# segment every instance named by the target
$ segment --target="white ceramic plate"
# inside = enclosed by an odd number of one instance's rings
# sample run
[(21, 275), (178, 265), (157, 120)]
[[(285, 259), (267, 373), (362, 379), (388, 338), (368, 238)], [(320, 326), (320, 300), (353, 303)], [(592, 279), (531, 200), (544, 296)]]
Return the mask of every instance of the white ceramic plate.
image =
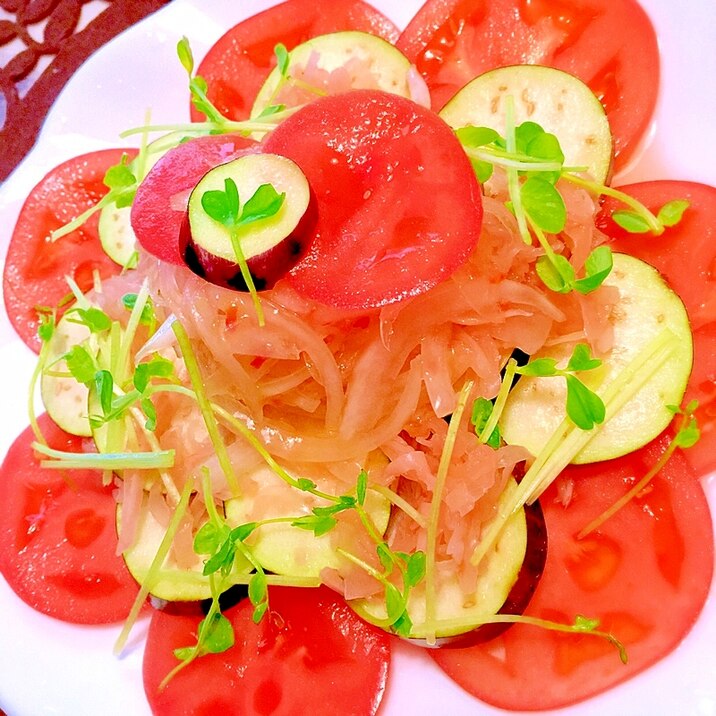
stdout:
[[(153, 123), (175, 121), (186, 117), (185, 79), (173, 52), (177, 38), (187, 33), (199, 58), (228, 26), (274, 3), (270, 0), (175, 0), (169, 6), (121, 36), (90, 59), (68, 85), (48, 117), (38, 145), (0, 190), (0, 255), (4, 256), (11, 229), (23, 198), (48, 169), (67, 158), (86, 151), (118, 144), (117, 134), (129, 126), (142, 124), (146, 108), (152, 108)], [(149, 713), (141, 686), (141, 660), (145, 624), (136, 629), (127, 655), (117, 660), (110, 651), (118, 628), (85, 628), (67, 625), (33, 612), (17, 599), (0, 578), (0, 706), (11, 716), (59, 715), (143, 716)], [(663, 85), (651, 143), (622, 179), (677, 178), (716, 184), (716, 143), (712, 141), (716, 103), (713, 81), (716, 76), (716, 4), (711, 0), (682, 0), (676, 8), (672, 0), (642, 0), (658, 31), (663, 57)], [(557, 713), (572, 716), (592, 716), (608, 713), (636, 715), (678, 713), (706, 716), (716, 714), (716, 596), (713, 592), (698, 623), (681, 648), (646, 673), (594, 700)], [(420, 650), (398, 646), (392, 664), (388, 691), (381, 714), (393, 716), (400, 714), (502, 714), (475, 701), (448, 680)], [(0, 396), (0, 456), (5, 453), (13, 438), (27, 425), (23, 405), (33, 361), (30, 353), (15, 337), (4, 314), (0, 319)], [(373, 2), (402, 28), (420, 5), (420, 0), (377, 0)], [(714, 515), (716, 511), (716, 481), (712, 479), (707, 487)]]

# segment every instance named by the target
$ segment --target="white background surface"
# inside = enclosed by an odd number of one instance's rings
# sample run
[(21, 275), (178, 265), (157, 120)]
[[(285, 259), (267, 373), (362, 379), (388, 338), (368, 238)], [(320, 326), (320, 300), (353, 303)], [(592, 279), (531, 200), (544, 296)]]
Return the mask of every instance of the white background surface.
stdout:
[[(39, 145), (0, 189), (0, 255), (4, 255), (15, 216), (28, 191), (53, 166), (67, 158), (94, 149), (121, 144), (116, 135), (125, 128), (142, 124), (146, 108), (152, 107), (152, 122), (183, 121), (187, 116), (186, 82), (174, 50), (178, 37), (187, 34), (198, 59), (231, 24), (274, 3), (269, 0), (177, 0), (120, 37), (92, 58), (71, 81), (48, 117)], [(148, 711), (141, 684), (141, 654), (145, 624), (135, 630), (127, 656), (116, 660), (110, 650), (119, 628), (84, 628), (67, 625), (36, 613), (23, 605), (0, 578), (0, 706), (11, 716), (60, 715), (144, 716)], [(662, 50), (662, 91), (650, 144), (620, 182), (654, 178), (692, 179), (716, 185), (716, 144), (713, 140), (716, 110), (716, 2), (704, 0), (642, 0), (655, 25)], [(606, 713), (639, 715), (680, 713), (699, 716), (716, 715), (716, 596), (712, 593), (703, 616), (684, 644), (671, 656), (642, 675), (596, 699), (558, 713), (567, 716), (593, 716)], [(395, 652), (382, 715), (489, 714), (500, 713), (475, 701), (450, 682), (421, 650), (399, 646)], [(4, 454), (15, 436), (25, 427), (24, 403), (33, 360), (29, 351), (15, 338), (4, 314), (0, 319), (0, 456)], [(419, 0), (376, 0), (375, 4), (402, 28), (420, 5)], [(716, 514), (716, 481), (712, 478), (708, 486), (712, 510)]]

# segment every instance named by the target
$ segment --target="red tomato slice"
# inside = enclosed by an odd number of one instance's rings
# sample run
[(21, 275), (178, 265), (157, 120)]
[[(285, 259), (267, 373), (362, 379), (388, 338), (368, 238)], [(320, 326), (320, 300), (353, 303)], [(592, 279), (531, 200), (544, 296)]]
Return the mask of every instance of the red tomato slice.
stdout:
[(175, 676), (160, 693), (157, 687), (178, 662), (172, 650), (194, 644), (200, 617), (171, 615), (160, 611), (154, 613), (150, 625), (144, 659), (144, 686), (153, 713), (157, 716), (244, 716), (248, 714), (282, 716), (332, 716), (339, 713), (346, 716), (368, 716), (377, 712), (385, 687), (390, 657), (389, 635), (363, 622), (339, 597), (325, 587), (320, 589), (270, 588), (270, 611), (258, 626), (252, 623), (252, 608), (248, 598), (223, 613), (233, 624), (236, 642), (227, 652), (200, 657)]
[[(289, 50), (313, 37), (338, 31), (355, 30), (371, 33), (392, 42), (397, 40), (399, 32), (395, 25), (377, 10), (361, 0), (333, 0), (329, 3), (320, 3), (313, 0), (288, 0), (253, 16), (233, 27), (216, 42), (199, 65), (196, 73), (207, 81), (209, 98), (224, 116), (237, 120), (248, 118), (256, 96), (265, 79), (276, 64), (274, 49), (276, 44), (283, 43)], [(205, 117), (192, 106), (191, 115), (193, 121), (204, 121)]]
[[(70, 623), (95, 624), (116, 622), (126, 618), (138, 591), (137, 584), (128, 571), (121, 557), (116, 554), (115, 503), (111, 486), (103, 488), (101, 472), (88, 470), (71, 470), (63, 475), (60, 471), (41, 468), (31, 445), (34, 435), (28, 427), (12, 445), (0, 469), (0, 572), (19, 597), (36, 610)], [(73, 452), (83, 453), (83, 439), (66, 433), (54, 424), (46, 414), (38, 420), (50, 447)]]
[(621, 495), (654, 464), (666, 443), (662, 437), (636, 452), (609, 462), (568, 468), (563, 477), (574, 480), (574, 498), (566, 509), (558, 501), (555, 485), (542, 498), (549, 542), (546, 569), (526, 614), (571, 623), (577, 615), (601, 619), (600, 628), (612, 633), (626, 645), (629, 664), (623, 665), (614, 647), (595, 636), (565, 634), (517, 624), (488, 644), (465, 649), (436, 651), (431, 655), (453, 680), (483, 701), (508, 710), (544, 710), (564, 707), (599, 693), (635, 675), (673, 650), (696, 621), (709, 591), (714, 561), (711, 518), (704, 492), (681, 454), (676, 453), (643, 495), (629, 503), (593, 533), (578, 541), (574, 536)]
[(612, 200), (606, 202), (597, 220), (598, 227), (613, 239), (613, 248), (641, 258), (659, 270), (685, 303), (692, 325), (695, 352), (694, 363), (686, 400), (699, 399), (700, 407), (696, 414), (701, 431), (701, 438), (695, 446), (686, 451), (687, 459), (701, 476), (716, 468), (716, 188), (706, 185), (682, 181), (652, 181), (620, 188), (655, 212), (668, 201), (674, 199), (686, 199), (691, 203), (681, 222), (658, 236), (629, 234), (611, 220), (611, 213), (617, 208), (623, 208)]
[(316, 219), (311, 235), (306, 238), (306, 254), (289, 273), (289, 281), (303, 295), (340, 308), (357, 309), (373, 308), (422, 293), (446, 278), (467, 259), (478, 241), (482, 216), (481, 195), (472, 167), (453, 132), (432, 112), (404, 98), (376, 91), (361, 90), (316, 100), (283, 122), (265, 141), (265, 151), (281, 154), (296, 162), (308, 179), (316, 204)]
[(96, 214), (80, 228), (55, 242), (49, 241), (50, 232), (59, 228), (96, 204), (109, 191), (102, 181), (107, 169), (120, 161), (124, 153), (133, 158), (137, 150), (112, 149), (88, 153), (69, 160), (50, 171), (32, 191), (22, 207), (8, 250), (3, 279), (3, 291), (6, 309), (11, 322), (22, 340), (35, 352), (39, 352), (40, 341), (37, 335), (38, 320), (35, 306), (55, 306), (70, 291), (64, 276), (70, 275), (84, 292), (91, 287), (95, 270), (103, 278), (118, 274), (122, 269), (105, 254), (98, 237), (98, 215)]
[(659, 82), (659, 56), (655, 33), (647, 15), (634, 0), (441, 0), (428, 0), (401, 35), (397, 45), (417, 67), (428, 83), (435, 108), (439, 109), (465, 84), (477, 75), (493, 68), (515, 64), (538, 64), (552, 66), (577, 76), (591, 87), (606, 109), (615, 142), (616, 166), (622, 166), (647, 128), (655, 106)]
[(139, 186), (131, 210), (131, 224), (137, 239), (143, 248), (161, 260), (180, 265), (185, 263), (180, 244), (180, 237), (184, 223), (190, 192), (209, 170), (244, 154), (258, 149), (259, 145), (254, 141), (238, 135), (210, 135), (196, 138), (178, 145), (159, 159)]

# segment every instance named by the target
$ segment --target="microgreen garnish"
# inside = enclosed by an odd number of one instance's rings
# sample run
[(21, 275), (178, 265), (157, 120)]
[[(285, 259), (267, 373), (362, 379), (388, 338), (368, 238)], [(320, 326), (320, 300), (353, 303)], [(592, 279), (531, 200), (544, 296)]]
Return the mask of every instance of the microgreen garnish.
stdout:
[(138, 180), (129, 162), (128, 155), (123, 154), (118, 164), (112, 166), (105, 172), (104, 183), (109, 190), (96, 204), (85, 211), (63, 226), (51, 232), (50, 236), (52, 241), (56, 241), (80, 227), (92, 216), (107, 206), (114, 204), (119, 208), (131, 205), (137, 188)]
[[(151, 299), (148, 298), (143, 308), (139, 319), (141, 324), (146, 325), (153, 325), (156, 319)], [(129, 311), (133, 310), (137, 302), (137, 294), (125, 294), (122, 298), (122, 303)]]
[(686, 449), (693, 446), (700, 438), (700, 431), (694, 414), (698, 407), (698, 401), (692, 399), (683, 410), (676, 406), (667, 406), (671, 412), (680, 417), (680, 422), (676, 433), (658, 459), (641, 479), (636, 482), (624, 495), (581, 530), (577, 535), (578, 539), (582, 539), (594, 531), (643, 491), (651, 481), (663, 468), (678, 448)]
[(272, 184), (261, 184), (254, 193), (242, 206), (236, 184), (229, 176), (224, 181), (224, 190), (208, 190), (201, 197), (201, 205), (208, 216), (227, 229), (235, 257), (246, 285), (252, 297), (259, 323), (262, 327), (265, 322), (263, 312), (256, 288), (241, 245), (242, 236), (246, 227), (256, 222), (275, 216), (279, 211), (285, 199), (285, 192), (279, 194)]
[(191, 101), (195, 108), (206, 116), (209, 121), (220, 127), (225, 123), (226, 119), (210, 100), (207, 95), (207, 91), (208, 87), (205, 78), (194, 75), (194, 59), (188, 38), (182, 37), (177, 44), (176, 51), (181, 64), (188, 76)]
[(67, 368), (72, 376), (79, 383), (89, 386), (93, 384), (98, 367), (95, 359), (83, 345), (79, 344), (73, 346), (63, 357), (66, 364)]
[[(652, 226), (646, 217), (640, 212), (633, 210), (617, 210), (612, 213), (612, 219), (620, 226), (630, 233), (646, 233), (652, 230)], [(670, 227), (679, 223), (685, 211), (689, 207), (689, 202), (682, 200), (673, 200), (663, 205), (657, 213), (656, 218), (659, 223), (664, 227)]]
[(283, 104), (279, 104), (277, 105), (269, 105), (264, 108), (259, 115), (257, 115), (256, 119), (267, 117), (280, 113), (286, 110), (286, 106)]
[(517, 368), (516, 372), (520, 375), (538, 377), (551, 377), (560, 376), (565, 378), (567, 387), (566, 411), (570, 419), (582, 430), (591, 430), (597, 424), (601, 424), (605, 418), (605, 407), (601, 398), (584, 384), (575, 374), (596, 369), (602, 365), (602, 361), (592, 357), (589, 346), (585, 344), (577, 344), (565, 368), (561, 369), (557, 367), (557, 360), (546, 357), (532, 360), (527, 365)]
[[(471, 422), (474, 426), (476, 434), (481, 438), (482, 433), (485, 429), (492, 414), (494, 407), (492, 401), (482, 397), (478, 397), (473, 404), (471, 418)], [(499, 428), (496, 424), (484, 441), (490, 447), (497, 448), (501, 445), (501, 441)]]
[[(576, 426), (571, 419), (565, 418), (536, 457), (514, 492), (510, 494), (500, 513), (500, 519), (495, 520), (483, 534), (470, 560), (474, 567), (478, 565), (494, 545), (510, 516), (527, 504), (534, 502), (592, 438), (592, 434)], [(617, 377), (604, 388), (602, 397), (606, 415), (610, 417), (618, 412), (650, 379), (662, 366), (675, 348), (679, 339), (668, 329), (664, 329), (645, 346), (620, 372)], [(585, 354), (584, 360), (593, 360)]]
[(38, 315), (38, 326), (37, 330), (38, 336), (43, 343), (47, 343), (52, 337), (55, 331), (57, 318), (55, 309), (50, 307), (40, 306), (35, 308)]
[[(688, 205), (686, 200), (673, 200), (661, 207), (656, 216), (640, 203), (622, 192), (578, 176), (585, 168), (564, 166), (564, 156), (557, 137), (533, 122), (525, 122), (514, 128), (507, 120), (506, 138), (488, 127), (465, 126), (455, 131), (469, 157), (479, 181), (487, 182), (498, 165), (507, 172), (510, 199), (508, 205), (515, 215), (520, 233), (525, 243), (531, 244), (535, 235), (545, 253), (537, 262), (536, 270), (543, 283), (552, 291), (563, 293), (575, 290), (586, 295), (600, 286), (612, 270), (611, 250), (605, 246), (595, 248), (585, 262), (583, 277), (577, 279), (575, 270), (567, 258), (553, 251), (545, 234), (560, 234), (566, 225), (566, 207), (557, 186), (558, 179), (565, 179), (586, 189), (598, 196), (602, 194), (614, 197), (630, 208), (612, 213), (614, 221), (630, 232), (661, 234), (665, 227), (677, 225)], [(507, 113), (509, 121), (510, 105), (508, 101)]]
[(600, 620), (577, 614), (571, 624), (543, 619), (527, 615), (503, 614), (499, 613), (483, 617), (478, 620), (468, 618), (463, 620), (455, 619), (443, 619), (421, 625), (413, 631), (416, 638), (426, 638), (438, 628), (447, 632), (471, 629), (488, 624), (516, 624), (528, 626), (569, 634), (585, 634), (604, 639), (617, 649), (622, 664), (628, 663), (628, 656), (626, 648), (622, 642), (611, 633), (599, 629)]
[(288, 51), (285, 45), (281, 43), (277, 43), (274, 48), (274, 52), (277, 62), (277, 66), (282, 77), (284, 78), (288, 78), (288, 74), (290, 59)]
[(66, 321), (86, 326), (92, 333), (99, 333), (110, 330), (111, 325), (111, 320), (105, 312), (98, 308), (91, 306), (87, 308), (77, 307), (69, 310), (66, 314)]

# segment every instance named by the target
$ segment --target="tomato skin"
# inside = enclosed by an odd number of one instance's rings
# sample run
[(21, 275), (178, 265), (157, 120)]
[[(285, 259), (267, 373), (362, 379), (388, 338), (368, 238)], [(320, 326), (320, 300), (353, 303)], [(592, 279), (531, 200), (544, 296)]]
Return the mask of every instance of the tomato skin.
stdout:
[(138, 241), (143, 248), (161, 260), (180, 265), (185, 263), (181, 239), (186, 217), (186, 208), (191, 190), (210, 169), (243, 155), (257, 150), (259, 146), (255, 141), (238, 135), (210, 135), (196, 138), (176, 146), (159, 159), (138, 187), (131, 211), (131, 224)]
[[(116, 554), (115, 501), (112, 494), (113, 486), (103, 487), (101, 472), (94, 470), (63, 471), (41, 468), (31, 445), (35, 435), (28, 427), (13, 443), (0, 469), (0, 571), (16, 594), (34, 609), (66, 622), (81, 624), (99, 624), (117, 622), (126, 618), (138, 591), (138, 586), (127, 570), (122, 558)], [(63, 432), (44, 413), (39, 419), (41, 429), (51, 448), (83, 453), (83, 439)]]
[(696, 414), (701, 432), (701, 439), (684, 454), (700, 476), (716, 468), (716, 187), (691, 182), (670, 180), (645, 182), (619, 188), (643, 203), (655, 214), (664, 203), (673, 199), (687, 199), (691, 204), (677, 226), (667, 228), (661, 236), (630, 234), (618, 226), (611, 218), (612, 211), (622, 207), (614, 200), (606, 200), (597, 219), (597, 226), (612, 239), (612, 247), (617, 251), (624, 251), (642, 259), (657, 268), (683, 300), (690, 318), (694, 341), (694, 364), (685, 400), (698, 399), (700, 404)]
[(641, 496), (637, 497), (590, 535), (579, 541), (575, 535), (620, 496), (655, 463), (667, 443), (663, 436), (636, 452), (612, 461), (568, 468), (562, 478), (574, 480), (573, 500), (566, 509), (557, 501), (557, 485), (553, 485), (542, 498), (550, 543), (545, 571), (526, 615), (571, 623), (577, 615), (600, 619), (600, 629), (611, 632), (625, 644), (629, 662), (623, 666), (615, 648), (602, 639), (588, 635), (566, 635), (518, 624), (490, 643), (463, 650), (444, 650), (431, 654), (440, 667), (467, 691), (489, 704), (508, 710), (540, 710), (561, 708), (593, 696), (639, 673), (674, 649), (696, 621), (709, 592), (714, 562), (712, 522), (705, 495), (683, 455), (677, 452)]
[(270, 610), (258, 626), (251, 621), (253, 608), (248, 599), (223, 612), (234, 626), (235, 645), (226, 652), (201, 657), (177, 674), (160, 693), (157, 686), (178, 662), (172, 650), (194, 644), (200, 616), (174, 615), (156, 611), (150, 624), (143, 665), (144, 687), (154, 716), (207, 716), (220, 713), (226, 716), (264, 715), (331, 716), (337, 713), (356, 716), (369, 716), (376, 713), (384, 691), (390, 658), (390, 636), (360, 620), (342, 599), (326, 588), (310, 589), (270, 587)]
[[(337, 31), (356, 30), (374, 34), (392, 43), (397, 40), (399, 32), (395, 25), (377, 10), (361, 0), (333, 0), (328, 4), (317, 3), (313, 0), (288, 0), (246, 19), (225, 33), (211, 48), (198, 67), (197, 73), (207, 81), (209, 98), (224, 116), (236, 120), (248, 118), (258, 91), (276, 63), (274, 48), (277, 43), (283, 43), (289, 51), (298, 45), (316, 36)], [(205, 117), (192, 104), (191, 115), (193, 121), (204, 121)]]
[(316, 222), (311, 227), (312, 235), (305, 239), (306, 253), (288, 274), (288, 281), (303, 295), (332, 306), (347, 309), (370, 309), (417, 295), (449, 277), (467, 259), (478, 241), (482, 217), (481, 193), (472, 168), (453, 132), (434, 113), (404, 98), (373, 90), (359, 90), (314, 101), (283, 122), (265, 141), (264, 150), (283, 155), (297, 163), (308, 179), (316, 204)]
[(465, 84), (479, 74), (498, 67), (526, 63), (552, 66), (575, 75), (589, 85), (605, 106), (614, 137), (615, 166), (622, 167), (647, 129), (656, 104), (659, 82), (659, 55), (655, 32), (647, 15), (635, 0), (427, 0), (400, 36), (397, 45), (416, 66), (426, 80), (431, 91), (434, 108), (439, 109)]
[(35, 352), (39, 352), (40, 341), (37, 335), (38, 321), (35, 306), (55, 306), (70, 290), (64, 276), (71, 275), (84, 293), (92, 286), (95, 270), (102, 279), (119, 273), (122, 269), (105, 254), (98, 237), (98, 213), (90, 218), (83, 226), (53, 243), (49, 238), (50, 232), (59, 228), (98, 202), (109, 191), (103, 182), (106, 170), (119, 162), (125, 153), (130, 160), (136, 155), (136, 149), (109, 149), (85, 154), (68, 160), (50, 171), (33, 189), (23, 205), (9, 245), (3, 277), (3, 292), (6, 310), (12, 324), (22, 340)]

